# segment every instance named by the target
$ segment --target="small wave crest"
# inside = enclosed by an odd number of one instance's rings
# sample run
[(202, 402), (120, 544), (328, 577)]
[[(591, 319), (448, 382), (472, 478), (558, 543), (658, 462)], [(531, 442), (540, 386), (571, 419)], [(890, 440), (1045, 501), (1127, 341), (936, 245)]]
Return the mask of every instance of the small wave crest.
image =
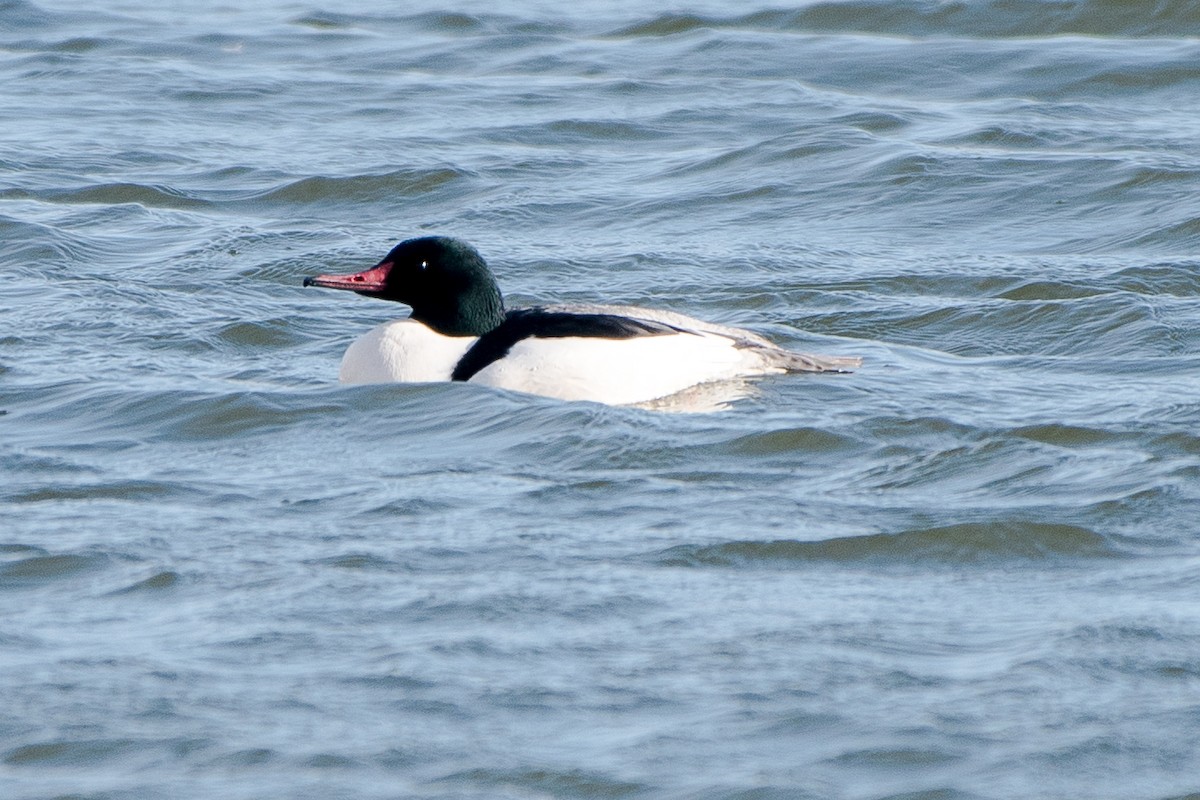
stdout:
[(119, 182), (79, 186), (49, 187), (34, 190), (15, 188), (0, 191), (0, 199), (19, 200), (34, 200), (51, 203), (110, 206), (135, 205), (150, 209), (163, 209), (181, 211), (208, 211), (250, 203), (256, 205), (302, 205), (352, 203), (370, 203), (428, 195), (464, 179), (470, 173), (451, 167), (396, 169), (390, 172), (337, 176), (316, 175), (297, 178), (262, 189), (245, 190), (246, 183), (257, 178), (260, 182), (266, 178), (244, 169), (227, 169), (202, 176), (205, 182), (232, 184), (231, 188), (193, 188), (185, 190), (171, 185), (152, 183)]
[(373, 202), (390, 198), (419, 196), (439, 189), (466, 177), (467, 173), (454, 168), (435, 168), (431, 169), (403, 169), (380, 174), (368, 174), (348, 176), (317, 176), (307, 177), (288, 183), (255, 196), (257, 202), (295, 204), (306, 204), (328, 202)]
[(54, 22), (55, 16), (27, 0), (4, 0), (0, 5), (0, 29), (9, 30), (24, 30), (42, 27)]
[(670, 566), (709, 566), (732, 567), (771, 565), (778, 566), (800, 566), (813, 563), (895, 566), (933, 564), (1000, 566), (1017, 562), (1063, 562), (1120, 556), (1120, 552), (1104, 535), (1085, 527), (1061, 523), (1004, 520), (910, 529), (899, 533), (841, 537), (815, 541), (785, 540), (727, 542), (707, 545), (679, 545), (663, 551), (655, 558), (659, 563)]
[[(444, 34), (478, 34), (505, 28), (509, 19), (488, 15), (481, 15), (461, 12), (439, 11), (412, 14), (388, 15), (349, 13), (337, 11), (319, 10), (304, 15), (293, 20), (291, 24), (323, 31), (360, 29), (378, 30), (381, 25)], [(537, 24), (523, 21), (521, 27), (533, 27)]]
[(506, 794), (513, 791), (518, 793), (554, 797), (592, 797), (621, 798), (643, 794), (647, 789), (646, 785), (618, 780), (606, 775), (575, 770), (541, 769), (532, 768), (507, 770), (503, 769), (479, 768), (447, 776), (441, 780), (446, 783), (475, 785), (487, 790)]
[(827, 33), (870, 33), (894, 36), (958, 36), (981, 38), (1080, 35), (1117, 37), (1200, 36), (1200, 7), (1186, 0), (1150, 4), (1112, 0), (1090, 0), (1068, 3), (1048, 3), (1037, 0), (986, 0), (982, 2), (931, 3), (920, 0), (859, 0), (855, 2), (816, 2), (800, 8), (762, 11), (732, 17), (710, 16), (687, 13), (669, 13), (613, 31), (617, 37), (648, 37), (678, 35), (705, 28)]
[(136, 204), (149, 208), (160, 208), (180, 210), (196, 210), (210, 207), (212, 203), (168, 186), (121, 182), (65, 189), (50, 189), (33, 192), (25, 190), (15, 189), (0, 193), (0, 197), (11, 199), (35, 199), (59, 203), (108, 205)]
[(1148, 352), (1169, 353), (1171, 344), (1162, 336), (1164, 324), (1156, 310), (1134, 294), (1083, 289), (1063, 282), (1031, 281), (1003, 290), (995, 300), (965, 300), (948, 303), (929, 311), (921, 304), (901, 305), (881, 312), (880, 328), (886, 327), (892, 337), (902, 334), (919, 343), (939, 349), (952, 342), (952, 353), (963, 356), (985, 356), (1001, 354), (1074, 355), (1142, 355)]
[(109, 560), (105, 555), (94, 553), (51, 553), (36, 547), (27, 547), (19, 551), (10, 547), (0, 554), (0, 589), (26, 589), (55, 584), (60, 581), (69, 581), (84, 573), (101, 567)]

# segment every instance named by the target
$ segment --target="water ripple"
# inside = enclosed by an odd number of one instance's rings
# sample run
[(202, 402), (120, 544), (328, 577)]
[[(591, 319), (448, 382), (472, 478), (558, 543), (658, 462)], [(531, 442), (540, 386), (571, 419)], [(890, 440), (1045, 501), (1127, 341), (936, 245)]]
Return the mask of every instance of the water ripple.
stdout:
[(509, 770), (481, 768), (444, 776), (439, 782), (451, 784), (476, 786), (489, 791), (515, 791), (523, 793), (533, 793), (565, 798), (617, 798), (634, 797), (645, 794), (652, 788), (648, 785), (617, 780), (607, 776), (578, 770), (534, 769)]
[(998, 37), (1036, 37), (1071, 34), (1120, 37), (1157, 36), (1195, 36), (1200, 34), (1200, 15), (1193, 4), (1185, 0), (1156, 3), (1151, 14), (1142, 7), (1112, 0), (1091, 0), (1068, 4), (1039, 2), (1035, 0), (984, 0), (970, 3), (930, 4), (913, 0), (844, 0), (840, 2), (814, 2), (798, 10), (760, 11), (733, 17), (705, 16), (672, 12), (618, 30), (611, 35), (622, 37), (671, 36), (708, 28), (834, 33), (869, 33), (893, 36), (924, 36), (957, 35), (990, 39)]
[[(0, 126), (0, 316), (0, 586), (6, 623), (0, 635), (0, 769), (19, 797), (363, 796), (754, 797), (1175, 797), (1192, 790), (1200, 759), (1188, 697), (1200, 682), (1194, 626), (1200, 504), (1200, 280), (1195, 105), (1200, 17), (1192, 1), (821, 0), (784, 6), (646, 2), (465, 4), (168, 4), (123, 0), (118, 14), (0, 1), (0, 114), (21, 124)], [(795, 349), (867, 355), (853, 376), (769, 376), (693, 415), (552, 401), (466, 385), (338, 386), (337, 362), (351, 339), (406, 309), (346, 293), (304, 291), (301, 276), (370, 266), (400, 238), (426, 233), (458, 234), (482, 248), (512, 302), (636, 302), (750, 328)]]
[(904, 531), (893, 534), (876, 534), (815, 541), (782, 540), (770, 541), (740, 541), (709, 545), (680, 545), (663, 551), (655, 558), (665, 566), (704, 566), (737, 567), (760, 566), (793, 567), (816, 563), (832, 563), (852, 565), (907, 566), (942, 564), (999, 567), (1024, 562), (1078, 563), (1082, 560), (1123, 556), (1123, 551), (1106, 537), (1088, 528), (1060, 523), (1043, 523), (1020, 520), (998, 520), (993, 522), (970, 523)]
[(98, 569), (107, 563), (109, 559), (105, 555), (93, 554), (75, 554), (71, 553), (59, 554), (39, 553), (6, 561), (0, 564), (0, 589), (32, 588), (36, 587), (51, 586), (61, 581), (71, 581), (83, 573)]
[(450, 167), (424, 170), (399, 170), (383, 174), (339, 177), (307, 177), (255, 196), (257, 202), (292, 204), (316, 204), (330, 202), (367, 202), (419, 196), (448, 187), (468, 177), (468, 173)]

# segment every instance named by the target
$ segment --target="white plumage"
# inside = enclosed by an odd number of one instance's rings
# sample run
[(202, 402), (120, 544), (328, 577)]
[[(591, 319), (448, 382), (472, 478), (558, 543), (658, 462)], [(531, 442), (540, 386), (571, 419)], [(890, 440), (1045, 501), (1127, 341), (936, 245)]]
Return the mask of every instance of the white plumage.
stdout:
[[(621, 306), (555, 306), (554, 311), (613, 314), (672, 325), (682, 332), (620, 339), (592, 337), (522, 338), (506, 354), (469, 378), (471, 383), (567, 400), (587, 400), (616, 405), (641, 404), (673, 395), (700, 384), (795, 371), (843, 371), (860, 363), (858, 358), (816, 357), (790, 352), (749, 331), (705, 322), (676, 313)], [(343, 357), (339, 378), (343, 383), (427, 382), (448, 381), (456, 364), (477, 340), (474, 336), (445, 336), (416, 321), (405, 319), (379, 325), (353, 343)]]

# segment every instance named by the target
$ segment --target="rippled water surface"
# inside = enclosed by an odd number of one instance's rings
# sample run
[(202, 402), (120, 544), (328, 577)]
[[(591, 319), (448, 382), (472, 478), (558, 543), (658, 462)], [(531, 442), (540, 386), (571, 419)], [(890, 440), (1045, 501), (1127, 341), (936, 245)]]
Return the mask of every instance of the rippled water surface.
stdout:
[[(0, 796), (20, 799), (244, 798), (1184, 798), (1200, 791), (1200, 118), (1200, 6), (1190, 1), (864, 0), (770, 4), (603, 2), (248, 4), (8, 2), (0, 11)], [(635, 302), (751, 328), (795, 349), (866, 357), (856, 375), (764, 378), (749, 397), (714, 413), (676, 414), (553, 401), (458, 384), (339, 388), (336, 364), (349, 340), (403, 307), (300, 287), (303, 275), (366, 268), (400, 238), (436, 232), (466, 237), (488, 256), (511, 302)]]

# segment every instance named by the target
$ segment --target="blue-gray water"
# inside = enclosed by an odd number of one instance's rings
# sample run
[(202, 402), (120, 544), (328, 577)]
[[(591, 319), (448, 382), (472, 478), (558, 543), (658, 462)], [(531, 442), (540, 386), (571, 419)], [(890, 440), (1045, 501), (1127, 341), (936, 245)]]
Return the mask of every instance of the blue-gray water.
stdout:
[[(785, 5), (645, 2), (177, 3), (4, 0), (0, 15), (0, 798), (97, 800), (316, 798), (927, 798), (1179, 798), (1200, 791), (1200, 8), (1196, 1), (863, 0)], [(337, 387), (334, 376), (345, 344), (402, 307), (299, 286), (302, 275), (366, 268), (399, 239), (433, 232), (463, 236), (488, 255), (511, 301), (637, 302), (751, 328), (797, 349), (867, 357), (856, 375), (773, 377), (724, 412), (685, 415), (557, 402), (460, 385)]]

